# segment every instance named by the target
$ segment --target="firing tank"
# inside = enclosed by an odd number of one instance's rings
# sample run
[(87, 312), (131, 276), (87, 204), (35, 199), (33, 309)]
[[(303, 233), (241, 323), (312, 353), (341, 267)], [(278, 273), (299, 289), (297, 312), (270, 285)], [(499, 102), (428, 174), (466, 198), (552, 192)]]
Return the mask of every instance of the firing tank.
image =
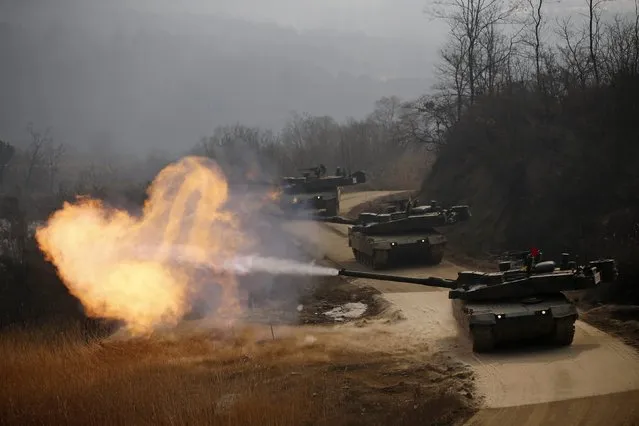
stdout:
[(283, 177), (281, 181), (281, 189), (280, 206), (284, 212), (299, 212), (303, 211), (315, 216), (337, 216), (340, 211), (340, 187), (366, 183), (366, 174), (362, 171), (358, 171), (351, 174), (338, 167), (335, 174), (331, 176), (326, 176), (326, 167), (321, 164), (319, 166), (306, 169), (300, 169), (304, 174), (300, 177)]
[[(326, 218), (326, 222), (352, 224), (348, 231), (349, 244), (358, 263), (368, 266), (375, 270), (393, 267), (402, 262), (407, 262), (432, 265), (441, 264), (448, 239), (435, 228), (453, 225), (459, 222), (468, 220), (471, 216), (470, 208), (464, 204), (443, 209), (437, 202), (432, 201), (427, 205), (418, 206), (415, 200), (398, 206), (392, 206), (387, 213), (376, 213), (366, 212), (360, 213), (357, 220), (351, 220), (340, 217)], [(398, 207), (405, 207), (404, 211), (398, 211)]]
[(470, 271), (459, 272), (456, 280), (431, 277), (416, 278), (347, 270), (340, 270), (338, 275), (362, 278), (417, 284), (449, 289), (449, 298), (452, 302), (454, 316), (461, 328), (469, 335), (475, 352), (489, 352), (503, 343), (517, 343), (530, 339), (541, 340), (555, 346), (568, 346), (572, 344), (575, 332), (575, 323), (578, 318), (577, 308), (562, 292), (593, 288), (604, 282), (612, 282), (618, 278), (615, 259), (604, 259), (590, 262), (581, 266), (570, 260), (570, 254), (563, 254), (561, 263), (558, 267), (554, 261), (541, 261), (539, 254), (531, 253), (527, 255), (524, 268), (489, 273)]

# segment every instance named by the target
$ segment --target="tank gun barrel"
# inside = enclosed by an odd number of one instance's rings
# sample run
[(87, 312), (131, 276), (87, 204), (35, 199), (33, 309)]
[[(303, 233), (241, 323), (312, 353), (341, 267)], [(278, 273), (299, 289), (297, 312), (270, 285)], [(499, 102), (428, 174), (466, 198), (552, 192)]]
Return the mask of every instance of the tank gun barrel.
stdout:
[(355, 225), (359, 223), (357, 220), (344, 217), (340, 216), (318, 216), (313, 218), (316, 219), (314, 220), (321, 222), (333, 223), (338, 224)]
[(342, 269), (338, 273), (338, 275), (359, 278), (371, 279), (383, 281), (390, 281), (404, 283), (415, 284), (434, 287), (439, 287), (451, 289), (456, 287), (456, 281), (437, 277), (422, 277), (418, 278), (414, 277), (407, 277), (384, 274), (373, 273), (367, 272)]

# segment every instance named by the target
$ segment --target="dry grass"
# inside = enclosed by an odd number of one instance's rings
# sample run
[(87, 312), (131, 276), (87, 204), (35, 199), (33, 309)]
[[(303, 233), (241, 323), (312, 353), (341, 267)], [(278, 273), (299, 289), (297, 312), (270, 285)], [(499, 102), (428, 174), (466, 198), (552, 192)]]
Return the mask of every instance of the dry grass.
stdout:
[(598, 328), (619, 338), (632, 347), (639, 349), (639, 306), (633, 305), (604, 305), (596, 307), (588, 307), (584, 302), (580, 303), (583, 310), (580, 316), (582, 320)]
[(246, 328), (240, 332), (217, 332), (123, 340), (112, 339), (85, 343), (74, 333), (7, 332), (0, 336), (0, 372), (3, 382), (0, 392), (0, 420), (2, 424), (152, 425), (179, 424), (235, 425), (412, 424), (451, 424), (472, 414), (469, 383), (446, 373), (457, 371), (438, 362), (403, 365), (379, 353), (367, 353), (348, 351), (331, 342), (330, 333), (319, 333), (316, 339), (309, 339), (306, 331), (290, 331), (284, 338), (272, 339), (268, 330)]

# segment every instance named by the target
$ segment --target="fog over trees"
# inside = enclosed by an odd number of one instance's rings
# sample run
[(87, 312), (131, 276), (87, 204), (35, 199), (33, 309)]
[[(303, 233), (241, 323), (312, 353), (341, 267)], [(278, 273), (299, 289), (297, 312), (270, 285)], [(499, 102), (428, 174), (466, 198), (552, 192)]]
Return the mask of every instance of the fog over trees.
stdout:
[[(439, 0), (414, 7), (424, 26), (442, 29), (439, 46), (432, 46), (435, 40), (410, 40), (402, 29), (403, 39), (324, 30), (300, 31), (286, 25), (283, 14), (272, 24), (237, 18), (239, 9), (217, 7), (217, 2), (185, 2), (181, 9), (166, 2), (120, 1), (110, 2), (59, 0), (53, 3), (37, 1), (2, 3), (0, 48), (4, 61), (0, 71), (0, 136), (14, 151), (2, 162), (4, 192), (19, 194), (70, 194), (145, 183), (168, 161), (191, 152), (215, 157), (231, 175), (243, 176), (258, 169), (270, 178), (321, 162), (333, 167), (368, 170), (373, 187), (417, 187), (437, 158), (458, 147), (469, 153), (481, 133), (463, 133), (478, 110), (486, 114), (496, 105), (504, 105), (504, 95), (523, 102), (531, 95), (543, 111), (542, 127), (554, 121), (576, 92), (616, 85), (637, 74), (637, 6), (629, 1), (614, 3), (577, 0), (561, 4), (544, 0), (473, 0), (469, 2)], [(370, 8), (389, 13), (388, 29), (377, 26), (377, 33), (390, 32), (395, 25), (386, 3), (378, 1)], [(482, 131), (496, 132), (488, 149), (499, 146), (500, 130), (494, 127)], [(343, 16), (352, 16), (356, 3), (336, 9)], [(497, 122), (505, 116), (494, 111), (484, 120)], [(516, 143), (517, 136), (508, 143), (513, 153), (523, 152)], [(248, 8), (251, 20), (268, 11)], [(405, 14), (407, 2), (398, 2), (395, 8)], [(562, 136), (553, 150), (572, 139)], [(564, 124), (571, 133), (573, 124)]]
[[(159, 6), (132, 1), (109, 2), (58, 0), (50, 2), (7, 2), (0, 14), (0, 51), (4, 60), (0, 75), (0, 92), (3, 98), (0, 111), (0, 135), (15, 142), (26, 139), (28, 122), (52, 129), (69, 143), (79, 148), (110, 144), (139, 154), (153, 148), (177, 153), (213, 131), (214, 126), (240, 122), (277, 131), (284, 126), (293, 111), (334, 117), (340, 121), (350, 116), (362, 118), (369, 112), (374, 102), (384, 96), (410, 97), (428, 89), (433, 81), (428, 70), (432, 68), (433, 58), (421, 53), (428, 51), (429, 41), (374, 37), (359, 33), (340, 33), (320, 30), (302, 31), (289, 27), (212, 14), (202, 15), (190, 14), (186, 8), (169, 13)], [(431, 54), (437, 48), (430, 43)]]

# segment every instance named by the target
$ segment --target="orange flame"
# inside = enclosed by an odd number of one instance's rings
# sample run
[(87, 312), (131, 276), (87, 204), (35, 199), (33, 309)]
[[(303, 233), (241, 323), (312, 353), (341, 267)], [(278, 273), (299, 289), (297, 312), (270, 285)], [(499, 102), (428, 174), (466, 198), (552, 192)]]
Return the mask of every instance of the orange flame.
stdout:
[(275, 190), (272, 190), (268, 192), (267, 197), (269, 200), (274, 201), (279, 201), (282, 195), (282, 191), (279, 189)]
[[(236, 218), (223, 207), (228, 198), (227, 183), (220, 169), (211, 160), (197, 157), (188, 157), (166, 167), (156, 177), (149, 189), (149, 195), (141, 217), (135, 217), (122, 210), (107, 209), (99, 200), (80, 199), (75, 203), (67, 203), (50, 217), (46, 225), (37, 230), (36, 237), (39, 246), (56, 267), (60, 276), (73, 295), (79, 298), (89, 315), (123, 320), (131, 331), (137, 334), (151, 332), (156, 326), (176, 324), (190, 307), (190, 301), (197, 286), (194, 268), (175, 261), (171, 254), (174, 247), (187, 247), (190, 264), (231, 257), (249, 241), (238, 230)], [(239, 312), (237, 280), (231, 273), (215, 278), (222, 289), (219, 316), (234, 318)]]

